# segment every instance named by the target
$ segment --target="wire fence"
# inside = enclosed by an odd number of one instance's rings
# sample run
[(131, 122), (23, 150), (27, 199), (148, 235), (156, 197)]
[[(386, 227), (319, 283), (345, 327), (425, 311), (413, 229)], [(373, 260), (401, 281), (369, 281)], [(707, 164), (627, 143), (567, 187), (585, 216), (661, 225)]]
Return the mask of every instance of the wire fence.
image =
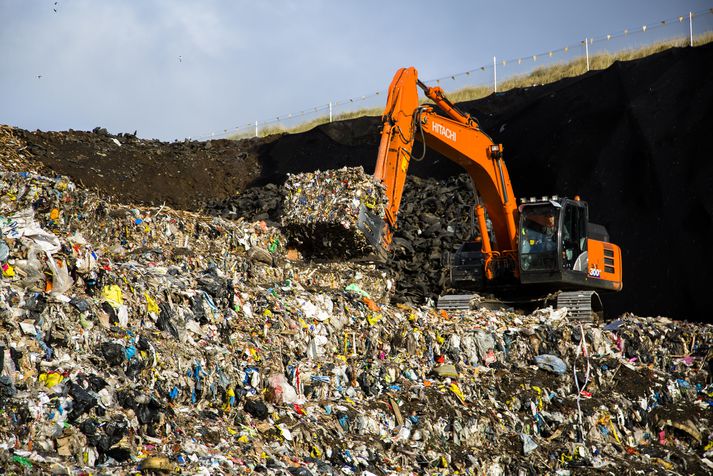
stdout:
[[(644, 24), (600, 36), (586, 36), (568, 46), (516, 58), (504, 59), (493, 55), (492, 62), (473, 69), (423, 82), (431, 86), (438, 85), (449, 93), (449, 98), (455, 102), (479, 97), (513, 88), (541, 84), (564, 77), (578, 75), (594, 69), (606, 68), (616, 59), (630, 59), (646, 55), (671, 46), (694, 46), (698, 43), (710, 40), (713, 33), (713, 8)], [(198, 140), (257, 137), (285, 131), (296, 132), (309, 129), (317, 125), (358, 116), (380, 114), (385, 104), (387, 93), (385, 89), (368, 94), (325, 103), (302, 110), (247, 123), (202, 135)]]

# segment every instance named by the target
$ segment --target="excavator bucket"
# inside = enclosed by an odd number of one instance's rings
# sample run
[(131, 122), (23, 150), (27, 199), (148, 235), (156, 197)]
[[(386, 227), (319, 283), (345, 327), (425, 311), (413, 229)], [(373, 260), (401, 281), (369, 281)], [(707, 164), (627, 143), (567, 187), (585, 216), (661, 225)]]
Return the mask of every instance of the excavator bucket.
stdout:
[(357, 222), (357, 227), (359, 231), (361, 231), (369, 242), (374, 248), (375, 253), (381, 254), (385, 252), (383, 240), (384, 230), (385, 224), (384, 219), (373, 212), (363, 204), (361, 204)]

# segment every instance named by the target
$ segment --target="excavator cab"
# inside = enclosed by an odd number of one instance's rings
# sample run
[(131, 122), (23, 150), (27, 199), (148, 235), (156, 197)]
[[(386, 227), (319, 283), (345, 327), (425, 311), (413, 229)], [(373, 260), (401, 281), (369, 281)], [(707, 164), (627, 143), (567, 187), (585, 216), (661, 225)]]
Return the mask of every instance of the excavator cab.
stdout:
[(521, 270), (525, 272), (532, 271), (551, 271), (557, 268), (557, 257), (560, 217), (560, 204), (554, 201), (522, 207), (520, 218), (520, 230), (519, 249)]
[(553, 197), (549, 199), (545, 198), (539, 201), (532, 199), (519, 206), (518, 249), (520, 268), (520, 281), (524, 284), (549, 284), (561, 289), (598, 289), (617, 290), (621, 289), (621, 253), (618, 247), (610, 243), (606, 227), (588, 222), (588, 206), (584, 201)]
[[(610, 282), (590, 276), (589, 267), (589, 237), (599, 231), (605, 230), (602, 226), (588, 223), (588, 208), (585, 201), (544, 197), (539, 203), (532, 200), (519, 206), (520, 215), (518, 248), (520, 267), (520, 279), (522, 283), (537, 286), (541, 289), (560, 290), (556, 295), (557, 308), (565, 307), (569, 309), (569, 314), (572, 318), (589, 319), (601, 319), (603, 315), (603, 306), (597, 290), (610, 288)], [(608, 236), (598, 236), (602, 238), (608, 242)]]
[(587, 204), (580, 201), (553, 197), (553, 199), (527, 203), (520, 205), (519, 251), (521, 274), (538, 276), (545, 279), (549, 275), (563, 271), (587, 272)]
[[(588, 269), (588, 227), (604, 228), (598, 225), (588, 224), (587, 203), (582, 201), (553, 197), (553, 199), (527, 202), (519, 207), (520, 216), (518, 248), (520, 272), (522, 282), (557, 283), (561, 281), (585, 279)], [(465, 242), (452, 256), (447, 257), (450, 273), (450, 282), (454, 287), (462, 289), (481, 289), (485, 283), (483, 267), (484, 260), (480, 241)], [(508, 269), (494, 274), (500, 277), (489, 284), (506, 284), (509, 280), (501, 278), (510, 275)]]

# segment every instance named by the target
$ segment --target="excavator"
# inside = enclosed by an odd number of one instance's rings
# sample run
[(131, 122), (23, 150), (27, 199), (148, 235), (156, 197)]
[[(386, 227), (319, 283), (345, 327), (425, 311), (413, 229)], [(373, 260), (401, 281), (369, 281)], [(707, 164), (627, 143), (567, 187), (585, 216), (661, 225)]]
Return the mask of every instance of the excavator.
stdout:
[[(447, 262), (451, 289), (477, 292), (482, 294), (452, 294), (440, 297), (437, 306), (444, 309), (467, 309), (487, 295), (502, 296), (505, 303), (519, 300), (554, 302), (558, 308), (567, 307), (571, 317), (595, 321), (604, 315), (599, 291), (619, 291), (623, 288), (621, 248), (610, 242), (605, 226), (589, 222), (588, 204), (577, 196), (571, 199), (557, 196), (523, 199), (517, 204), (503, 156), (503, 145), (495, 143), (480, 127), (476, 118), (462, 111), (448, 99), (440, 87), (429, 87), (419, 80), (417, 70), (411, 67), (399, 69), (391, 83), (382, 120), (381, 136), (374, 176), (384, 186), (387, 200), (384, 217), (375, 215), (364, 207), (360, 212), (358, 227), (377, 249), (388, 251), (391, 245), (410, 161), (420, 159), (412, 154), (416, 139), (423, 144), (423, 157), (427, 148), (435, 151), (462, 167), (470, 177), (475, 189), (474, 217), (478, 231), (477, 238), (462, 245)], [(422, 104), (419, 99), (419, 87), (434, 104)]]

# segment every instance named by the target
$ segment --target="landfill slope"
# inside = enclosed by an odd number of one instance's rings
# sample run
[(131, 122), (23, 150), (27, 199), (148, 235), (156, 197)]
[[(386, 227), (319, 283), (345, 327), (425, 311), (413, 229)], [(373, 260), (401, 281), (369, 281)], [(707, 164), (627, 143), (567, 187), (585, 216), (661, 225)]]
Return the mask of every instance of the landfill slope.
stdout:
[[(707, 244), (713, 240), (713, 145), (706, 138), (713, 126), (713, 74), (708, 66), (713, 63), (713, 44), (692, 48), (674, 48), (640, 60), (616, 63), (609, 68), (547, 85), (509, 91), (459, 105), (479, 119), (484, 130), (503, 146), (516, 196), (579, 195), (590, 204), (590, 220), (607, 226), (612, 240), (623, 248), (624, 291), (604, 296), (605, 308), (611, 316), (628, 311), (696, 320), (709, 320), (706, 271), (713, 268), (713, 257)], [(282, 183), (288, 173), (310, 172), (319, 169), (362, 166), (368, 173), (373, 172), (378, 144), (378, 118), (367, 117), (320, 126), (305, 133), (239, 141), (183, 142), (170, 144), (88, 132), (47, 133), (20, 131), (36, 164), (43, 164), (87, 186), (129, 202), (168, 205), (200, 211), (208, 203), (215, 214), (239, 216), (235, 209), (215, 210), (232, 199), (237, 191), (249, 186), (266, 187)], [(427, 179), (450, 180), (463, 171), (444, 158), (429, 152), (423, 161), (411, 164), (409, 174)], [(276, 199), (268, 197), (269, 203), (258, 202), (240, 212), (244, 217), (267, 216), (266, 209), (279, 210)], [(409, 267), (438, 265), (429, 255), (438, 247), (435, 242), (429, 250), (413, 255)], [(442, 188), (459, 197), (472, 192), (442, 183)], [(415, 298), (437, 294), (440, 290), (429, 284)], [(247, 193), (259, 201), (261, 192), (253, 189)], [(404, 232), (413, 237), (415, 228), (407, 228)]]
[(703, 474), (713, 470), (713, 325), (627, 315), (609, 322), (593, 324), (570, 319), (566, 310), (544, 309), (527, 315), (508, 311), (439, 311), (427, 305), (391, 304), (395, 276), (370, 264), (343, 262), (314, 263), (287, 248), (282, 230), (263, 221), (232, 220), (160, 206), (149, 207), (117, 202), (83, 188), (66, 177), (27, 172), (26, 143), (4, 130), (0, 179), (0, 472), (11, 474), (272, 474), (293, 476), (419, 474), (601, 474), (626, 468), (632, 474)]

